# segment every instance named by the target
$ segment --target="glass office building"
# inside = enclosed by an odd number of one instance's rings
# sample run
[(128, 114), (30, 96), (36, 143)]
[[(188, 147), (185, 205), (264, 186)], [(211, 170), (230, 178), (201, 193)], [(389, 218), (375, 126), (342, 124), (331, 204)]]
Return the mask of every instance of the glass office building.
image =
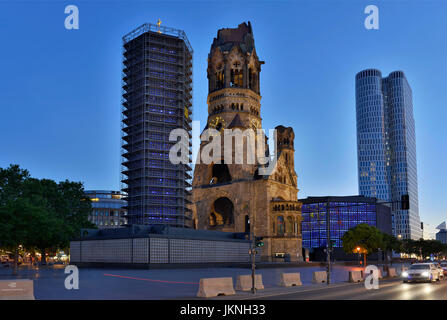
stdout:
[[(356, 75), (356, 107), (359, 193), (364, 196), (375, 197), (384, 201), (391, 201), (396, 202), (392, 211), (393, 235), (405, 238), (420, 239), (422, 235), (418, 206), (417, 164), (416, 159), (415, 124), (413, 115), (412, 92), (404, 73), (400, 71), (391, 72), (388, 77), (383, 78), (381, 72), (375, 69), (368, 69), (360, 72)], [(398, 204), (403, 194), (409, 194), (410, 200), (410, 210), (401, 210)]]
[(391, 223), (391, 209), (386, 205), (378, 203), (377, 199), (361, 196), (331, 197), (310, 197), (299, 200), (302, 204), (302, 222), (301, 224), (303, 248), (311, 249), (316, 248), (325, 248), (327, 244), (327, 236), (329, 231), (329, 238), (333, 243), (335, 248), (342, 248), (342, 238), (345, 232), (359, 224), (364, 223), (371, 225), (386, 233), (391, 234), (392, 230)]
[(91, 215), (89, 215), (88, 220), (96, 225), (99, 229), (110, 228), (115, 228), (127, 225), (126, 210), (126, 202), (123, 198), (123, 194), (118, 191), (94, 190), (87, 190), (83, 193), (91, 199), (92, 209)]
[(191, 183), (191, 167), (186, 164), (172, 164), (169, 158), (170, 149), (178, 141), (169, 141), (170, 132), (175, 129), (183, 129), (189, 134), (189, 143), (185, 147), (189, 152), (189, 159), (191, 163), (192, 145), (191, 141), (192, 89), (192, 49), (184, 31), (147, 23), (141, 26), (123, 37), (123, 51), (122, 148), (122, 189), (126, 195), (129, 224), (159, 224), (181, 227), (188, 226), (192, 218), (188, 208)]
[(438, 230), (440, 231), (436, 233), (436, 240), (439, 241), (444, 244), (447, 244), (447, 230), (445, 229), (440, 229), (442, 230)]

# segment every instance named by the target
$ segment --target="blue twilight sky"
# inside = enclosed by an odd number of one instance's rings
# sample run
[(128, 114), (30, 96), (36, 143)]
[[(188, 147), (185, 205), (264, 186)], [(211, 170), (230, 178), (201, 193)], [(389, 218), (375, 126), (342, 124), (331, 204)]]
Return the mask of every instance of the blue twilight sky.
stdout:
[[(301, 197), (321, 195), (350, 195), (358, 193), (356, 149), (355, 103), (355, 73), (366, 68), (378, 68), (386, 76), (393, 70), (404, 70), (413, 91), (416, 127), (420, 215), (422, 220), (435, 226), (446, 218), (445, 205), (447, 171), (446, 86), (447, 56), (446, 19), (447, 1), (437, 1), (333, 1), (194, 1), (70, 1), (0, 1), (1, 74), (0, 81), (0, 168), (15, 162), (30, 170), (33, 176), (82, 181), (87, 189), (119, 189), (120, 151), (120, 113), (122, 36), (145, 22), (156, 22), (159, 17), (164, 25), (185, 30), (194, 50), (194, 119), (205, 123), (207, 115), (206, 102), (207, 88), (206, 67), (209, 48), (219, 28), (236, 26), (243, 21), (252, 21), (258, 57), (266, 61), (261, 74), (262, 114), (264, 128), (273, 128), (279, 124), (293, 127), (296, 135), (295, 147), (296, 151), (295, 163)], [(80, 13), (80, 30), (64, 29), (64, 7), (70, 4), (78, 5)], [(364, 8), (369, 4), (376, 4), (380, 11), (380, 30), (364, 29)]]

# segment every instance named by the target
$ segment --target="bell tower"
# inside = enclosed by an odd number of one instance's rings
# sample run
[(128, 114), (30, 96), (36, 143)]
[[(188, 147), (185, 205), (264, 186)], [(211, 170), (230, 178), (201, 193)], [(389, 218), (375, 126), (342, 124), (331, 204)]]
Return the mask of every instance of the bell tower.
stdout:
[[(256, 52), (251, 23), (241, 23), (237, 28), (228, 28), (220, 29), (212, 43), (208, 59), (207, 75), (209, 83), (209, 89), (207, 101), (208, 117), (204, 132), (202, 132), (198, 160), (195, 164), (191, 207), (196, 228), (201, 229), (234, 232), (250, 232), (254, 235), (264, 237), (265, 245), (261, 250), (261, 260), (272, 261), (278, 253), (289, 254), (292, 261), (302, 261), (301, 228), (301, 206), (297, 199), (297, 176), (294, 169), (294, 133), (292, 127), (276, 126), (276, 150), (269, 150), (266, 136), (257, 134), (256, 129), (262, 129), (260, 78), (261, 67), (264, 62), (259, 60)], [(268, 161), (271, 152), (277, 152), (277, 161), (268, 163), (273, 165), (268, 175), (259, 170), (264, 165), (264, 151)], [(256, 160), (248, 157), (253, 151), (253, 135), (255, 137)], [(255, 129), (255, 135), (251, 131), (245, 129)], [(265, 144), (265, 148), (260, 148), (260, 144)], [(233, 147), (228, 150), (228, 143)]]
[[(218, 30), (217, 37), (213, 39), (208, 59), (207, 75), (209, 82), (209, 91), (207, 100), (208, 108), (208, 117), (205, 129), (215, 129), (221, 133), (222, 155), (221, 163), (203, 164), (196, 164), (193, 183), (194, 186), (216, 184), (243, 179), (250, 179), (254, 177), (257, 165), (248, 163), (247, 158), (245, 140), (243, 151), (244, 164), (224, 163), (224, 129), (239, 129), (243, 131), (249, 129), (257, 130), (262, 128), (262, 120), (260, 114), (261, 99), (260, 90), (260, 77), (261, 65), (265, 63), (259, 60), (255, 49), (252, 28), (250, 22), (241, 24), (236, 28), (226, 28)], [(200, 146), (200, 153), (209, 142), (202, 142)], [(233, 149), (233, 160), (235, 154)]]
[(250, 128), (254, 129), (261, 128), (260, 105), (260, 76), (261, 66), (264, 62), (259, 60), (255, 50), (253, 33), (250, 22), (241, 24), (236, 28), (227, 28), (218, 30), (217, 38), (214, 38), (208, 58), (207, 76), (209, 81), (209, 92), (207, 101), (208, 107), (208, 126), (218, 130), (227, 129), (238, 126), (242, 129)]
[(277, 156), (278, 160), (281, 156), (289, 178), (282, 178), (288, 183), (296, 187), (297, 185), (297, 176), (294, 167), (294, 132), (292, 127), (285, 127), (281, 125), (276, 127), (275, 127), (277, 134)]

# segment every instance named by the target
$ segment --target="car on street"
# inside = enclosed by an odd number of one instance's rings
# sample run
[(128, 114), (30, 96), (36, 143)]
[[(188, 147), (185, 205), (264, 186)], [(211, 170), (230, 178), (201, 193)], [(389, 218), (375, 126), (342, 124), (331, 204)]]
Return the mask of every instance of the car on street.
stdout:
[(9, 256), (7, 255), (1, 255), (0, 258), (0, 262), (3, 264), (5, 264), (9, 262)]
[(440, 281), (440, 276), (439, 269), (432, 263), (416, 263), (412, 265), (407, 270), (402, 273), (403, 282), (414, 282), (421, 281), (425, 282)]
[(440, 265), (443, 270), (444, 277), (446, 274), (447, 276), (447, 261), (442, 261), (440, 264)]
[[(3, 265), (7, 265), (15, 263), (14, 262), (14, 256), (10, 254), (8, 255), (2, 255), (0, 258), (0, 260)], [(23, 258), (19, 255), (17, 260), (17, 264), (20, 265), (23, 263)]]
[(432, 262), (438, 270), (440, 279), (441, 280), (445, 279), (444, 278), (444, 271), (439, 262), (435, 261), (436, 262)]
[(440, 278), (443, 279), (444, 275), (443, 270), (439, 262), (438, 261), (434, 261), (428, 260), (423, 262), (426, 263), (430, 263), (435, 265), (435, 266), (438, 270), (440, 274)]

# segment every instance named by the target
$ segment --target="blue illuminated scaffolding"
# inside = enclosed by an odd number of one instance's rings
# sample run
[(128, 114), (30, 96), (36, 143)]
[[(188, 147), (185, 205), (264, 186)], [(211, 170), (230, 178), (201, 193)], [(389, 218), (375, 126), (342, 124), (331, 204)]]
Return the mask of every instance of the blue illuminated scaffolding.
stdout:
[(184, 31), (150, 24), (145, 24), (123, 37), (122, 114), (122, 189), (127, 195), (127, 213), (129, 224), (164, 224), (183, 227), (188, 226), (191, 216), (188, 208), (191, 183), (191, 166), (183, 164), (172, 164), (169, 159), (169, 151), (176, 142), (169, 142), (169, 134), (174, 129), (182, 128), (188, 132), (190, 138), (188, 147), (191, 161), (192, 146), (191, 142), (192, 88), (192, 50)]

